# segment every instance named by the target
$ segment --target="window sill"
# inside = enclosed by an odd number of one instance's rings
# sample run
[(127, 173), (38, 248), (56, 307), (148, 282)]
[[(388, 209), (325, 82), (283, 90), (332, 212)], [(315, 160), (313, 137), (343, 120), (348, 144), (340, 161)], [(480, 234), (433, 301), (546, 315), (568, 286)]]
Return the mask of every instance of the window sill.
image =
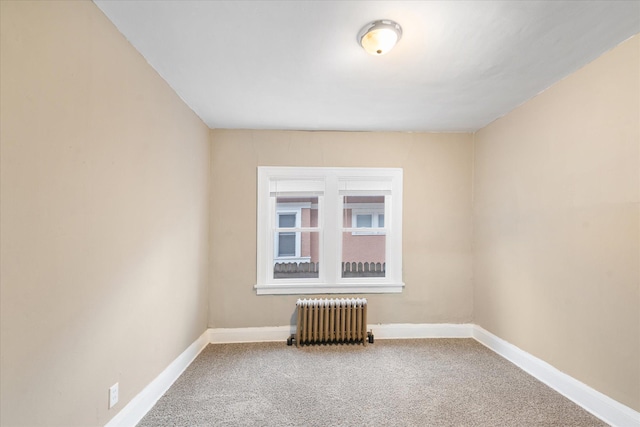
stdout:
[(286, 284), (270, 284), (254, 285), (257, 295), (286, 295), (309, 294), (353, 294), (366, 293), (370, 294), (391, 293), (401, 293), (405, 283), (364, 284), (338, 284), (334, 285), (322, 284), (312, 284), (288, 283)]

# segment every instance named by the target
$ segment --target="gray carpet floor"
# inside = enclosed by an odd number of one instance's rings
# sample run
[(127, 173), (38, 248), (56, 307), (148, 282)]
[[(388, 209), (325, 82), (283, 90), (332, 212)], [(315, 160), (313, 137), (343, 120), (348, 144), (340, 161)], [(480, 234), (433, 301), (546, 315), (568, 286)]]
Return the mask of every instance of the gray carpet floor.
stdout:
[(605, 424), (578, 406), (472, 339), (423, 339), (419, 340), (379, 340), (367, 347), (351, 345), (289, 347), (284, 343), (226, 344), (209, 345), (140, 422), (140, 426), (433, 426), (601, 426)]

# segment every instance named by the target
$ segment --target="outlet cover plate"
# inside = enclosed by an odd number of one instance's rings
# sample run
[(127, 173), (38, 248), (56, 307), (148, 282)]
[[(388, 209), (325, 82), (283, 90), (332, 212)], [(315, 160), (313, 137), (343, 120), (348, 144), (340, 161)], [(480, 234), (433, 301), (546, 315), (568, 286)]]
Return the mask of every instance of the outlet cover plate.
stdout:
[(118, 401), (119, 397), (119, 383), (115, 383), (114, 385), (109, 388), (109, 409), (116, 405)]

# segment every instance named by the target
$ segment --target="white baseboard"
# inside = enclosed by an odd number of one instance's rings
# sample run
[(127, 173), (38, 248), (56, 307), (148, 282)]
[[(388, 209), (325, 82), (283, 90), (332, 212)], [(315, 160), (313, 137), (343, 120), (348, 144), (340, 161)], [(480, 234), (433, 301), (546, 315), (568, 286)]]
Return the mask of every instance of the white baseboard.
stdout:
[(473, 325), (473, 337), (479, 342), (522, 369), (537, 379), (577, 404), (600, 419), (613, 426), (626, 427), (640, 427), (640, 413), (614, 400), (559, 370), (551, 365), (492, 334), (479, 326)]
[(373, 324), (369, 324), (367, 329), (372, 331), (375, 339), (400, 339), (423, 338), (472, 338), (472, 324)]
[(232, 343), (268, 342), (282, 341), (284, 343), (291, 334), (295, 332), (295, 326), (277, 326), (275, 327), (258, 327), (236, 328), (212, 328), (208, 330), (209, 336), (209, 342), (213, 344)]
[(150, 383), (137, 395), (116, 415), (107, 423), (105, 427), (133, 427), (140, 421), (199, 354), (209, 343), (209, 336), (208, 331), (206, 331), (182, 353)]
[[(473, 338), (602, 420), (613, 426), (626, 427), (640, 427), (640, 413), (610, 398), (560, 371), (554, 367), (496, 336), (474, 324), (369, 324), (367, 330), (372, 330), (376, 339), (445, 338)], [(230, 328), (216, 328), (208, 329), (155, 379), (122, 409), (105, 427), (135, 426), (153, 406), (204, 348), (208, 344), (255, 342), (284, 342), (295, 330), (295, 326), (280, 326), (276, 327)]]

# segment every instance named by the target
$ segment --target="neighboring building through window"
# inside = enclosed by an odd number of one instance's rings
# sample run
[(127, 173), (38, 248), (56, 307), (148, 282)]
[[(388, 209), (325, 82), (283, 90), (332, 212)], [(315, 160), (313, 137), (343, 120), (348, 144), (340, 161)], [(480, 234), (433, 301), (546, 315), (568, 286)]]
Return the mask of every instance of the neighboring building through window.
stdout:
[[(351, 213), (351, 218), (349, 226), (356, 228), (362, 228), (370, 231), (354, 231), (352, 235), (358, 235), (377, 234), (376, 229), (384, 230), (384, 196), (373, 197), (359, 196), (352, 196), (350, 197), (345, 197), (344, 204), (345, 210), (345, 214)], [(348, 217), (344, 220), (349, 222)]]
[[(274, 264), (283, 263), (298, 263), (312, 262), (312, 244), (310, 234), (296, 230), (310, 227), (313, 220), (317, 225), (317, 209), (318, 201), (317, 197), (313, 198), (303, 198), (297, 197), (281, 198), (277, 198), (276, 205), (277, 227), (278, 231), (274, 239)], [(314, 250), (314, 258), (313, 262), (317, 262), (317, 244), (313, 246)]]
[(256, 287), (258, 294), (386, 292), (400, 292), (403, 286), (401, 270), (402, 264), (401, 242), (402, 232), (402, 169), (259, 167), (258, 174), (258, 274)]

